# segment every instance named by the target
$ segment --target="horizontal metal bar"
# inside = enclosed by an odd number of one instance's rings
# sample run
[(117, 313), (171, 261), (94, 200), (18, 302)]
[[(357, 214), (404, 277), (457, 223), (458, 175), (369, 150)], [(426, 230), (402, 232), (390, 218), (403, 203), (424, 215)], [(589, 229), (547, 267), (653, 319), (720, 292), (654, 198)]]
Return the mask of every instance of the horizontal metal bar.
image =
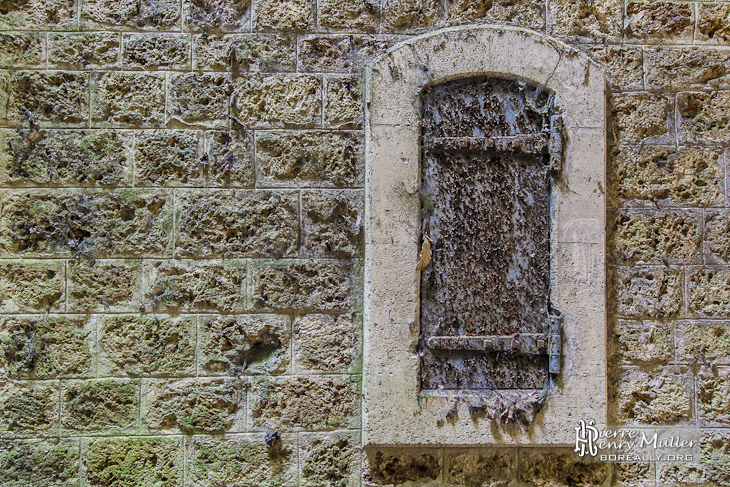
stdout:
[(464, 151), (491, 151), (521, 154), (544, 155), (549, 154), (549, 134), (545, 133), (512, 136), (492, 137), (446, 137), (424, 138), (423, 144), (426, 149), (439, 150)]
[(428, 348), (439, 350), (466, 351), (480, 351), (509, 352), (530, 355), (548, 355), (550, 351), (549, 346), (556, 341), (556, 337), (544, 334), (517, 334), (505, 336), (492, 335), (488, 336), (432, 336), (427, 339)]

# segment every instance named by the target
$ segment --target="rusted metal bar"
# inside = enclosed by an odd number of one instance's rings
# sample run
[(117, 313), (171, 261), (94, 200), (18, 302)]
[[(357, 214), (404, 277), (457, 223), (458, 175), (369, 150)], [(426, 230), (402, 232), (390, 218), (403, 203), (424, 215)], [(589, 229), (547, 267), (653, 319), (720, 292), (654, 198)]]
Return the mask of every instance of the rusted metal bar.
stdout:
[(493, 335), (487, 336), (433, 336), (428, 338), (427, 344), (430, 348), (440, 350), (479, 351), (509, 352), (527, 355), (548, 355), (549, 335), (543, 334), (515, 334), (504, 336)]
[(465, 151), (469, 152), (478, 151), (491, 151), (518, 154), (547, 155), (549, 151), (550, 136), (546, 133), (538, 133), (513, 136), (485, 137), (436, 137), (424, 140), (424, 147), (427, 149), (441, 151)]

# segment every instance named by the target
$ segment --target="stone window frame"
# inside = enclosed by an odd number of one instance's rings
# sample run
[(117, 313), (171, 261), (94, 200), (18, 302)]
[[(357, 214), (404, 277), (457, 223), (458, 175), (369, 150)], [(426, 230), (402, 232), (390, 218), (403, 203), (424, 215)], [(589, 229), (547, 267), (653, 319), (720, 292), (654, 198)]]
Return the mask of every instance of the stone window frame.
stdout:
[[(606, 425), (606, 171), (605, 75), (603, 69), (581, 52), (547, 36), (525, 29), (500, 26), (470, 26), (444, 29), (403, 41), (369, 63), (366, 73), (366, 170), (365, 209), (363, 445), (569, 445), (575, 442), (575, 428), (579, 419)], [(551, 90), (564, 123), (565, 143), (562, 173), (551, 193), (551, 301), (562, 314), (563, 340), (561, 375), (532, 426), (502, 425), (485, 418), (470, 418), (468, 400), (459, 400), (456, 392), (420, 391), (417, 346), (419, 334), (419, 272), (416, 268), (420, 238), (420, 133), (419, 94), (424, 86), (472, 76), (495, 76), (521, 79)]]

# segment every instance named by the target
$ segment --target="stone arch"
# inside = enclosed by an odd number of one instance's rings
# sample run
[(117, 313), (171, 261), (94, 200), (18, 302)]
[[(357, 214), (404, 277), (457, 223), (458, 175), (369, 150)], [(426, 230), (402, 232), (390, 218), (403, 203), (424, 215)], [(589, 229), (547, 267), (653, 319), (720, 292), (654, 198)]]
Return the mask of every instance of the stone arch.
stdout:
[[(605, 193), (605, 83), (603, 70), (582, 53), (554, 39), (525, 29), (499, 26), (474, 26), (445, 29), (404, 41), (371, 62), (366, 75), (367, 122), (366, 127), (366, 237), (364, 319), (364, 444), (571, 444), (578, 419), (593, 420), (602, 426), (606, 419)], [(419, 211), (420, 161), (419, 94), (423, 87), (476, 75), (520, 79), (550, 90), (562, 115), (565, 137), (561, 176), (551, 193), (551, 298), (563, 314), (563, 378), (550, 392), (545, 405), (530, 427), (491, 425), (477, 414), (483, 397), (420, 390), (418, 346), (419, 328), (419, 272), (416, 267), (420, 238)]]

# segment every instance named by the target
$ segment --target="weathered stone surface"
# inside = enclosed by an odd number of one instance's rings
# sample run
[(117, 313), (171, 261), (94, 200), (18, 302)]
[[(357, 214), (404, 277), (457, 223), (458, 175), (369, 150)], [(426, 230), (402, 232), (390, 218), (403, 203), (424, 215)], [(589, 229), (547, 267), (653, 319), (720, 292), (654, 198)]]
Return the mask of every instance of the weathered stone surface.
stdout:
[(176, 313), (183, 312), (208, 311), (231, 312), (242, 311), (245, 307), (246, 261), (227, 260), (223, 262), (166, 260), (155, 262), (147, 262), (145, 269), (145, 281), (147, 285), (145, 297), (153, 310), (165, 310)]
[(559, 453), (555, 452), (543, 453), (538, 450), (529, 452), (525, 455), (520, 455), (520, 465), (519, 480), (538, 487), (587, 486), (598, 486), (603, 484), (609, 476), (610, 472), (609, 465), (598, 463), (582, 463), (578, 457), (573, 452), (567, 453)]
[(208, 316), (199, 318), (199, 361), (200, 373), (205, 375), (280, 374), (288, 372), (291, 360), (289, 355), (291, 336), (289, 317), (278, 315), (239, 315), (237, 316)]
[(195, 318), (188, 316), (176, 318), (144, 315), (113, 315), (101, 318), (99, 324), (99, 374), (103, 376), (117, 376), (121, 375), (138, 376), (171, 376), (194, 375), (195, 371), (194, 357), (195, 353), (196, 327)]
[(617, 275), (617, 306), (619, 314), (628, 317), (650, 318), (671, 317), (679, 313), (683, 303), (682, 290), (684, 286), (682, 272), (676, 269), (661, 267), (651, 268), (619, 268)]
[(142, 131), (137, 135), (134, 153), (135, 161), (135, 184), (139, 186), (201, 186), (204, 180), (203, 167), (199, 154), (200, 137), (198, 131), (168, 130)]
[(260, 31), (280, 30), (285, 31), (295, 30), (300, 31), (311, 29), (314, 25), (314, 3), (310, 0), (260, 0), (256, 5), (254, 24), (255, 30)]
[(371, 0), (324, 0), (319, 2), (318, 7), (318, 15), (320, 27), (336, 30), (347, 30), (357, 32), (376, 32), (378, 29), (380, 13), (380, 7), (378, 3)]
[(708, 363), (716, 365), (730, 365), (730, 325), (726, 323), (710, 322), (706, 323), (682, 323), (676, 325), (677, 361), (687, 363)]
[(456, 449), (446, 451), (444, 474), (445, 485), (452, 486), (475, 487), (506, 487), (512, 479), (516, 463), (513, 451), (477, 450)]
[(548, 30), (555, 36), (572, 40), (580, 40), (620, 41), (622, 29), (622, 5), (620, 1), (614, 0), (595, 2), (589, 0), (569, 1), (549, 2), (551, 24)]
[(0, 12), (0, 28), (5, 29), (9, 28), (67, 30), (76, 28), (75, 14), (77, 10), (77, 0), (9, 0), (3, 3), (3, 8)]
[(90, 487), (116, 486), (120, 487), (153, 486), (178, 487), (183, 485), (183, 438), (164, 438), (146, 437), (144, 438), (101, 438), (92, 440), (88, 446), (85, 465), (86, 466), (85, 479)]
[(0, 442), (0, 468), (3, 487), (22, 487), (33, 486), (56, 487), (79, 487), (79, 440), (67, 439), (59, 442), (52, 440), (39, 440), (4, 442)]
[(141, 302), (139, 291), (141, 284), (141, 261), (93, 261), (82, 260), (68, 262), (68, 311), (73, 312), (84, 312), (95, 311), (104, 312), (137, 311)]
[(668, 40), (675, 42), (685, 40), (692, 42), (694, 21), (694, 10), (691, 3), (677, 3), (662, 1), (629, 1), (626, 6), (626, 32), (629, 38), (645, 41)]
[(368, 487), (397, 485), (414, 482), (419, 482), (414, 485), (434, 486), (441, 484), (442, 453), (436, 449), (398, 448), (379, 448), (365, 450), (365, 460), (363, 476), (363, 485)]
[(485, 22), (506, 25), (511, 25), (528, 28), (542, 32), (545, 28), (545, 4), (537, 0), (520, 1), (510, 0), (450, 0), (446, 5), (446, 20), (450, 23), (462, 23)]
[(89, 77), (88, 73), (62, 72), (35, 72), (27, 71), (9, 72), (0, 72), (0, 120), (4, 120), (7, 124), (18, 125), (74, 127), (87, 124), (89, 116)]
[(178, 381), (146, 380), (143, 385), (142, 396), (142, 423), (145, 430), (167, 433), (220, 433), (238, 431), (244, 431), (245, 397), (240, 381), (234, 378), (196, 379), (191, 378)]
[(309, 260), (295, 261), (280, 260), (272, 262), (264, 262), (255, 267), (252, 272), (253, 280), (253, 298), (259, 307), (277, 310), (319, 311), (347, 310), (358, 304), (359, 298), (358, 278), (352, 264), (348, 262), (322, 261)]
[(726, 431), (715, 430), (706, 432), (702, 436), (701, 445), (702, 453), (701, 457), (707, 480), (718, 483), (716, 485), (726, 485), (730, 484), (730, 437)]
[(95, 73), (92, 78), (92, 125), (102, 127), (161, 127), (164, 122), (164, 90), (165, 78), (164, 74), (150, 73), (135, 73), (110, 72), (106, 73)]
[(710, 93), (679, 93), (677, 100), (677, 106), (679, 114), (680, 139), (689, 142), (718, 143), (730, 144), (730, 91), (719, 91)]
[(711, 253), (710, 257), (714, 260), (719, 257), (724, 262), (730, 261), (730, 214), (722, 211), (712, 212), (708, 211), (705, 216), (706, 220), (705, 227), (705, 251)]
[(354, 77), (334, 77), (330, 76), (325, 78), (324, 126), (329, 128), (352, 129), (362, 128), (364, 122), (363, 89), (359, 79)]
[(301, 255), (308, 257), (317, 257), (348, 258), (362, 256), (364, 240), (364, 195), (361, 191), (351, 190), (337, 190), (331, 191), (314, 190), (302, 192)]
[(16, 131), (4, 131), (0, 136), (2, 149), (0, 176), (7, 183), (17, 186), (23, 186), (57, 184), (72, 186), (88, 186), (127, 185), (131, 184), (132, 164), (130, 154), (132, 140), (127, 134), (108, 130), (54, 130), (20, 129)]
[(724, 268), (701, 268), (689, 275), (689, 310), (698, 314), (711, 316), (722, 317), (730, 316), (730, 272)]
[(659, 147), (645, 146), (640, 148), (624, 147), (613, 157), (614, 176), (617, 182), (619, 198), (659, 201), (667, 198), (672, 203), (695, 204), (705, 206), (721, 204), (723, 173), (722, 166), (719, 161), (720, 151), (713, 149), (704, 149), (693, 147), (683, 147), (678, 150), (670, 147)]
[(279, 187), (284, 186), (355, 187), (363, 185), (364, 145), (360, 134), (351, 132), (324, 132), (320, 131), (286, 132), (272, 131), (257, 134), (256, 141), (258, 180), (260, 185)]
[(650, 463), (616, 463), (613, 470), (614, 484), (617, 487), (652, 487), (656, 485), (656, 467)]
[(195, 436), (187, 448), (188, 462), (187, 476), (191, 485), (205, 487), (228, 486), (293, 487), (297, 486), (297, 466), (296, 435), (274, 435), (227, 435), (225, 439)]
[(698, 16), (696, 34), (696, 40), (710, 43), (725, 44), (730, 40), (730, 5), (720, 4), (698, 4)]
[(706, 466), (701, 464), (700, 461), (689, 463), (666, 463), (658, 465), (658, 473), (657, 478), (660, 483), (658, 485), (670, 487), (705, 486), (715, 487), (718, 485), (710, 481)]
[(359, 322), (353, 315), (345, 314), (336, 316), (328, 315), (309, 314), (296, 318), (294, 322), (294, 360), (297, 373), (325, 372), (340, 373), (347, 373), (356, 372), (359, 366)]
[(670, 368), (665, 368), (657, 374), (650, 374), (639, 370), (631, 369), (624, 370), (616, 386), (616, 419), (618, 423), (631, 424), (673, 424), (691, 418), (691, 401), (692, 379)]
[(95, 351), (96, 335), (93, 324), (87, 318), (76, 316), (17, 316), (0, 318), (0, 371), (4, 376), (30, 378), (87, 377), (94, 375), (95, 367), (92, 355)]
[(116, 30), (140, 29), (145, 30), (171, 30), (175, 27), (180, 28), (180, 0), (83, 0), (81, 8), (81, 20), (82, 28), (89, 29), (98, 28)]
[(231, 71), (235, 73), (241, 71), (249, 72), (268, 71), (294, 71), (296, 67), (296, 43), (294, 38), (285, 35), (263, 34), (252, 35), (235, 35), (215, 36), (197, 35), (193, 37), (193, 53), (194, 69), (199, 70)]
[(322, 83), (320, 78), (312, 75), (298, 74), (284, 75), (254, 76), (237, 78), (235, 82), (235, 89), (233, 94), (231, 111), (238, 121), (247, 128), (305, 128), (319, 126), (322, 107), (321, 98)]
[(607, 85), (615, 89), (640, 89), (644, 88), (644, 66), (642, 49), (638, 48), (619, 46), (603, 46), (589, 48), (586, 53), (592, 58), (606, 66), (606, 71)]
[(207, 34), (223, 32), (248, 30), (250, 15), (250, 0), (183, 0), (183, 12), (185, 29), (196, 32), (203, 31)]
[(44, 36), (40, 33), (18, 32), (12, 33), (0, 33), (0, 67), (4, 68), (9, 67), (34, 67), (43, 66), (45, 55), (45, 49)]
[(148, 256), (160, 256), (166, 252), (170, 244), (172, 217), (172, 193), (155, 190), (130, 190), (108, 192), (67, 192), (29, 191), (6, 193), (0, 197), (4, 211), (0, 219), (0, 254), (43, 255), (54, 256), (76, 254), (97, 257), (112, 256), (125, 257)]
[(25, 260), (23, 261), (6, 261), (0, 262), (0, 312), (6, 313), (50, 311), (65, 311), (65, 303), (66, 279), (63, 261), (41, 260)]
[(670, 327), (661, 323), (648, 323), (619, 321), (615, 326), (613, 332), (613, 353), (614, 359), (624, 362), (661, 362), (665, 363), (674, 359), (673, 341)]
[(620, 215), (617, 219), (614, 237), (618, 259), (627, 263), (653, 263), (666, 262), (671, 263), (691, 261), (697, 259), (700, 242), (701, 215), (689, 212), (681, 212), (675, 210), (671, 212), (631, 213)]
[(310, 35), (304, 37), (299, 43), (299, 60), (303, 71), (320, 72), (350, 72), (365, 64), (370, 59), (386, 50), (398, 41), (402, 37), (366, 35)]
[(23, 382), (1, 381), (0, 386), (0, 437), (37, 437), (58, 436), (59, 392), (59, 381), (41, 381)]
[(211, 257), (215, 256), (234, 257), (287, 257), (296, 255), (298, 239), (298, 203), (296, 194), (289, 192), (237, 190), (212, 190), (208, 191), (191, 191), (179, 194), (179, 210), (176, 227), (178, 231), (175, 257)]
[(698, 379), (697, 401), (699, 418), (704, 426), (725, 426), (730, 424), (730, 376), (707, 373), (700, 375)]
[(186, 73), (171, 76), (169, 82), (168, 114), (170, 119), (168, 123), (186, 126), (199, 126), (211, 128), (225, 128), (229, 127), (228, 114), (228, 103), (232, 88), (231, 82), (228, 76), (222, 74), (204, 73)]
[(674, 129), (673, 119), (674, 115), (673, 105), (669, 98), (663, 94), (639, 93), (641, 94), (629, 94), (613, 95), (610, 99), (612, 106), (613, 118), (613, 135), (616, 142), (620, 144), (631, 144), (640, 142), (649, 143), (660, 143), (664, 141), (674, 143), (674, 140), (669, 138)]
[(207, 177), (208, 186), (220, 186), (240, 188), (252, 188), (254, 184), (254, 158), (253, 133), (234, 123), (234, 129), (227, 131), (210, 131), (205, 133), (205, 142), (203, 159), (204, 167)]
[(63, 69), (110, 68), (118, 64), (120, 52), (120, 35), (112, 33), (50, 33), (48, 40), (48, 53), (49, 63)]
[(325, 485), (333, 487), (354, 487), (360, 485), (361, 460), (360, 455), (360, 441), (356, 432), (335, 432), (333, 433), (307, 434), (300, 434), (300, 478), (302, 487), (316, 487)]
[(358, 386), (346, 376), (335, 376), (333, 377), (290, 377), (279, 379), (259, 379), (254, 383), (252, 392), (249, 396), (253, 425), (256, 429), (271, 429), (277, 431), (289, 431), (295, 429), (317, 430), (326, 429), (338, 429), (358, 427), (360, 411), (358, 395)]
[(381, 2), (382, 14), (382, 29), (389, 31), (401, 31), (410, 32), (432, 26), (438, 21), (440, 6), (437, 0), (386, 0)]
[(62, 434), (66, 435), (93, 434), (125, 434), (136, 433), (138, 429), (139, 402), (140, 386), (138, 381), (121, 379), (82, 380), (66, 381), (61, 392), (62, 410), (61, 414)]
[(172, 34), (124, 34), (123, 39), (123, 54), (122, 61), (125, 69), (137, 69), (154, 70), (158, 69), (181, 70), (189, 70), (191, 65), (190, 54), (190, 40), (188, 35)]
[(706, 88), (726, 88), (730, 86), (730, 52), (715, 49), (691, 48), (660, 48), (656, 49), (646, 50), (647, 87), (661, 89), (674, 89), (695, 87)]

